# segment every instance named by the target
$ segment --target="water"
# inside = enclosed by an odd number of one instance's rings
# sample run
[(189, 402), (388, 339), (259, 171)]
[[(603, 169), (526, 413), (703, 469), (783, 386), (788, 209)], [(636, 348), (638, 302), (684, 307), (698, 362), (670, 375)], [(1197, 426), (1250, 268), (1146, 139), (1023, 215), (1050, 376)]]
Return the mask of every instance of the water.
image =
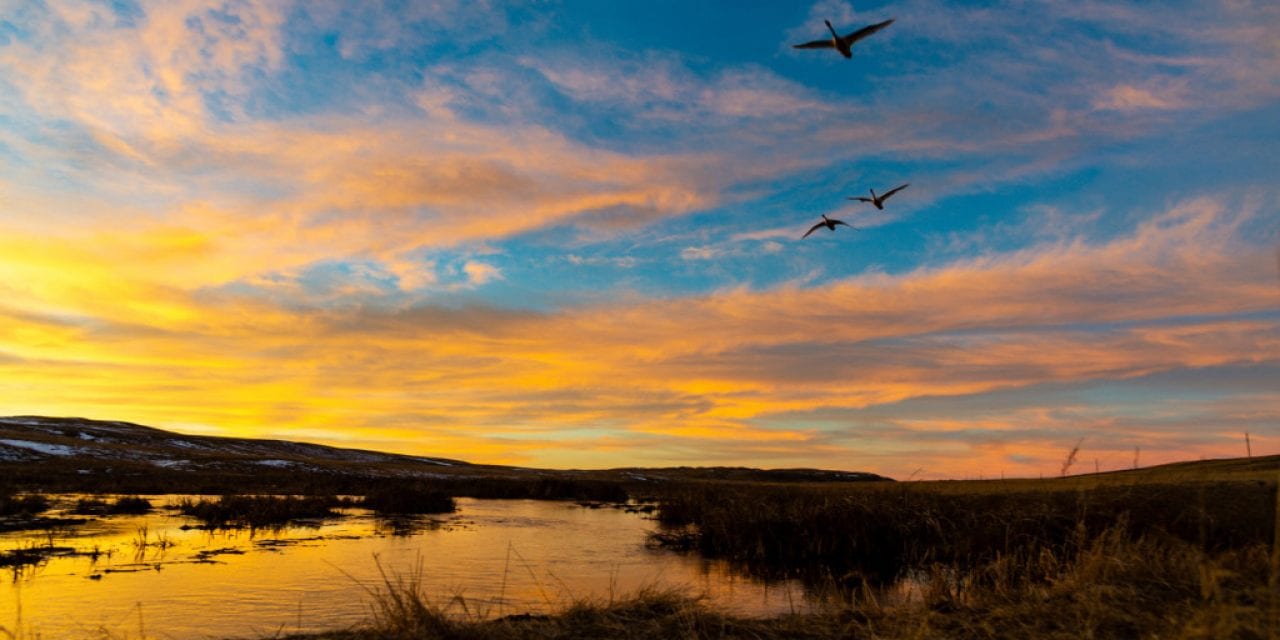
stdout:
[[(347, 517), (322, 521), (315, 526), (267, 532), (181, 530), (195, 521), (165, 509), (143, 516), (105, 516), (79, 526), (52, 531), (0, 533), (0, 551), (49, 545), (72, 548), (83, 555), (49, 557), (44, 563), (0, 573), (0, 637), (8, 630), (19, 638), (259, 638), (350, 627), (370, 618), (372, 593), (383, 587), (383, 574), (394, 581), (416, 579), (430, 599), (460, 616), (475, 618), (552, 611), (576, 599), (606, 601), (650, 587), (686, 589), (690, 595), (706, 597), (709, 606), (743, 615), (767, 615), (808, 610), (802, 586), (794, 582), (764, 583), (741, 576), (723, 563), (645, 547), (646, 535), (657, 525), (643, 516), (609, 508), (591, 509), (564, 502), (460, 499), (458, 513), (418, 520), (415, 527), (398, 529), (362, 510), (347, 510)], [(150, 496), (156, 507), (176, 502), (180, 496)]]

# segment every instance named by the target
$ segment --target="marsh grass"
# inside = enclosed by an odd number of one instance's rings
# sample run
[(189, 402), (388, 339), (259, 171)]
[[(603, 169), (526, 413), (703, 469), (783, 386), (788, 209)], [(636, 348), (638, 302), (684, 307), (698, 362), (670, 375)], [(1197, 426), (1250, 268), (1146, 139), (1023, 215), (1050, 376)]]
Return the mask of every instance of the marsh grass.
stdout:
[(148, 513), (153, 509), (149, 500), (138, 496), (122, 496), (111, 502), (98, 498), (79, 498), (72, 512), (79, 515), (142, 515)]
[(49, 530), (83, 524), (85, 519), (43, 516), (53, 505), (53, 501), (44, 495), (36, 494), (18, 495), (0, 484), (0, 532), (31, 530)]
[(148, 526), (144, 524), (136, 529), (135, 537), (129, 542), (134, 550), (135, 562), (144, 560), (148, 551), (153, 551), (157, 558), (162, 558), (167, 550), (176, 545), (174, 541), (170, 540), (164, 530), (152, 534)]
[(388, 515), (453, 513), (457, 508), (456, 501), (448, 494), (437, 489), (421, 485), (411, 485), (400, 487), (387, 487), (372, 491), (366, 495), (360, 505), (381, 514)]
[(108, 513), (114, 515), (140, 515), (148, 513), (153, 509), (152, 505), (148, 499), (137, 496), (123, 496), (115, 500), (108, 508)]
[(846, 592), (815, 611), (764, 618), (741, 617), (710, 609), (703, 600), (680, 591), (649, 589), (621, 599), (575, 601), (548, 615), (524, 613), (495, 617), (458, 596), (435, 601), (421, 589), (421, 576), (383, 577), (383, 584), (368, 590), (373, 596), (373, 617), (364, 627), (304, 637), (331, 640), (504, 640), (522, 638), (578, 640), (605, 638), (621, 640), (691, 639), (696, 640), (751, 638), (756, 640), (866, 638), (890, 640), (1022, 638), (1070, 639), (1085, 638), (1267, 638), (1266, 598), (1269, 550), (1264, 544), (1212, 554), (1191, 543), (1172, 539), (1131, 539), (1122, 528), (1105, 531), (1069, 557), (1046, 552), (1003, 556), (962, 571), (954, 565), (935, 564), (921, 571), (913, 598), (893, 598), (869, 588)]
[(780, 639), (874, 638), (886, 640), (1033, 638), (1061, 639), (1098, 638), (1250, 639), (1275, 637), (1280, 613), (1280, 496), (1274, 471), (1269, 478), (1209, 474), (1118, 482), (1068, 478), (1045, 481), (886, 484), (803, 487), (739, 483), (696, 483), (668, 489), (658, 513), (668, 528), (660, 533), (695, 550), (726, 559), (760, 575), (802, 577), (817, 605), (804, 612), (766, 618), (743, 617), (712, 609), (701, 599), (682, 592), (645, 590), (626, 598), (575, 602), (549, 614), (492, 615), (457, 597), (432, 601), (416, 576), (388, 578), (374, 591), (374, 615), (366, 626), (312, 637), (330, 640), (507, 639)]
[(49, 509), (52, 505), (51, 501), (45, 496), (36, 494), (17, 495), (0, 490), (0, 516), (35, 516)]
[[(763, 577), (800, 577), (813, 584), (833, 583), (843, 588), (857, 587), (861, 581), (880, 586), (939, 563), (965, 570), (997, 559), (1049, 557), (1072, 559), (1103, 535), (1122, 535), (1129, 539), (1171, 539), (1200, 545), (1206, 552), (1237, 550), (1253, 544), (1270, 545), (1275, 533), (1275, 482), (1249, 480), (1169, 482), (1090, 486), (1046, 481), (1035, 487), (1022, 483), (905, 483), (842, 488), (814, 487), (691, 485), (670, 490), (662, 499), (658, 518), (665, 528), (655, 536), (655, 543), (727, 560)], [(1024, 561), (1023, 572), (1034, 573), (1034, 566)]]
[(76, 555), (77, 551), (73, 548), (47, 544), (43, 545), (33, 545), (4, 551), (0, 551), (0, 568), (18, 568), (42, 564), (47, 559), (54, 556)]
[(273, 496), (225, 495), (217, 500), (202, 499), (198, 500), (184, 499), (175, 505), (180, 513), (199, 519), (208, 528), (265, 528), (284, 525), (301, 520), (329, 518), (341, 515), (331, 508), (340, 502), (333, 497), (313, 496)]

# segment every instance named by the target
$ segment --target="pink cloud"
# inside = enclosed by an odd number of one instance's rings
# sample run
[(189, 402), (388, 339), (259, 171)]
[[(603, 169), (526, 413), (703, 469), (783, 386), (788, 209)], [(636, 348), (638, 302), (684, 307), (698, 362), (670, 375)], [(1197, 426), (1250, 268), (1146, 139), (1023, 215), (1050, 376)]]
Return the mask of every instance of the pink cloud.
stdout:
[(1094, 101), (1093, 108), (1101, 110), (1132, 111), (1145, 110), (1172, 110), (1186, 107), (1189, 103), (1184, 99), (1185, 89), (1177, 87), (1153, 88), (1123, 84), (1112, 87)]

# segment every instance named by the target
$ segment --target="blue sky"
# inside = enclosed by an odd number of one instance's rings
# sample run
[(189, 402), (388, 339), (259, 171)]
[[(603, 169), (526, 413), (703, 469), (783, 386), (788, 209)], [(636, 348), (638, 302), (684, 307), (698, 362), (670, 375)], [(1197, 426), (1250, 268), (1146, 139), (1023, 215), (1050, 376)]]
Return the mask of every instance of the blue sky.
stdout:
[[(848, 467), (923, 478), (1053, 472), (1076, 440), (1104, 466), (1130, 465), (1135, 445), (1149, 462), (1238, 454), (1246, 430), (1258, 452), (1280, 448), (1280, 219), (1275, 178), (1280, 172), (1280, 9), (1267, 2), (1112, 2), (666, 3), (187, 2), (17, 2), (0, 11), (0, 394), (5, 413), (78, 414), (206, 433), (294, 438), (494, 462), (561, 467), (685, 464)], [(842, 33), (892, 17), (894, 24), (855, 45), (853, 58), (790, 46), (824, 36), (826, 18)], [(881, 211), (845, 198), (908, 183)], [(852, 225), (799, 239), (824, 213)]]

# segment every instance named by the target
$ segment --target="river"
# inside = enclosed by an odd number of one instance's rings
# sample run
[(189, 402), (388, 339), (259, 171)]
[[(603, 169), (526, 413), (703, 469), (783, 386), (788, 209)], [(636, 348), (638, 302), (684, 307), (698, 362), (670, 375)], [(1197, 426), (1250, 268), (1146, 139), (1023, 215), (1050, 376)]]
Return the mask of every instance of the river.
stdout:
[[(799, 582), (765, 582), (743, 576), (723, 563), (646, 546), (646, 536), (658, 525), (642, 514), (552, 501), (459, 499), (457, 513), (394, 523), (360, 509), (343, 509), (344, 516), (279, 530), (201, 530), (195, 520), (164, 508), (182, 496), (147, 496), (158, 509), (148, 515), (96, 517), (83, 524), (49, 530), (0, 533), (0, 551), (53, 546), (75, 551), (6, 570), (0, 583), (0, 628), (19, 638), (113, 638), (122, 639), (257, 638), (351, 627), (369, 619), (375, 594), (390, 583), (415, 583), (433, 602), (462, 617), (479, 618), (553, 611), (577, 600), (607, 601), (650, 588), (677, 588), (706, 599), (708, 606), (748, 616), (804, 611), (810, 607)], [(59, 496), (58, 506), (69, 507), (76, 496)]]

